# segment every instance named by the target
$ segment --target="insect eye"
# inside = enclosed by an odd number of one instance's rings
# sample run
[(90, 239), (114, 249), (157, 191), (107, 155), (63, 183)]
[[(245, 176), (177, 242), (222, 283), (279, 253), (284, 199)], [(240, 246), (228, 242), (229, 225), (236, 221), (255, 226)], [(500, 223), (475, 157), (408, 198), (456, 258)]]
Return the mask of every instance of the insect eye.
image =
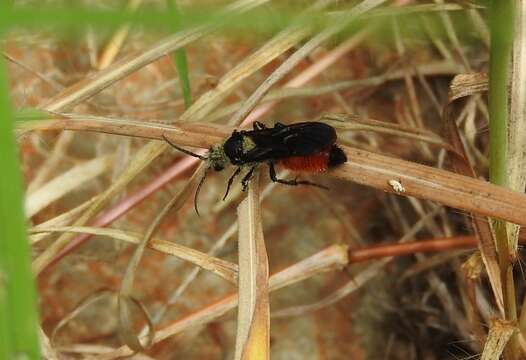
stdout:
[(224, 168), (223, 164), (217, 163), (213, 165), (213, 167), (214, 171), (219, 172), (217, 171), (222, 171)]

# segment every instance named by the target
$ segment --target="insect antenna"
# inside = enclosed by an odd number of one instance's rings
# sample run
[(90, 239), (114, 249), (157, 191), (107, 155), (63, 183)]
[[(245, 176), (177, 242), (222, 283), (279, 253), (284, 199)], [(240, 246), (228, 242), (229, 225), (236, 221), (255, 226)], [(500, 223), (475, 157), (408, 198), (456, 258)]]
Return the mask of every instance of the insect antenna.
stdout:
[(176, 149), (188, 155), (198, 158), (202, 160), (207, 160), (207, 157), (194, 153), (179, 146), (174, 143), (170, 140), (163, 134), (162, 135), (163, 139), (170, 145)]
[(200, 192), (202, 186), (204, 182), (210, 168), (206, 168), (206, 169), (203, 176), (199, 182), (194, 196), (194, 208), (198, 216), (200, 216), (200, 214), (198, 210), (198, 196)]

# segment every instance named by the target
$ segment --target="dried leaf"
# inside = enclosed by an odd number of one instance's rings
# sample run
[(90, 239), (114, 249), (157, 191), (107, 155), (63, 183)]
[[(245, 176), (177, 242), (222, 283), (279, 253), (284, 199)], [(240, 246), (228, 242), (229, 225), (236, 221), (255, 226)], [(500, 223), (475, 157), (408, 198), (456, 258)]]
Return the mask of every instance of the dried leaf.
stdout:
[(483, 352), (481, 356), (481, 360), (490, 360), (499, 359), (502, 354), (505, 347), (508, 342), (517, 329), (511, 322), (498, 319), (496, 319), (491, 322), (489, 333), (485, 343)]
[(450, 84), (448, 98), (448, 104), (458, 99), (468, 96), (477, 94), (488, 91), (489, 86), (488, 83), (488, 77), (486, 73), (474, 73), (470, 74), (460, 74), (454, 77)]

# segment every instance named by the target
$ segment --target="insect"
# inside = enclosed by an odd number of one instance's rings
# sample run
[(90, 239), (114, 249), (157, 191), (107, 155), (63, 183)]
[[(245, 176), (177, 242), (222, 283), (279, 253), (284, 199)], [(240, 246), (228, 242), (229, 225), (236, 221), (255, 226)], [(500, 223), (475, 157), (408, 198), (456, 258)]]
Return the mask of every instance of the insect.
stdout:
[[(337, 136), (334, 128), (324, 123), (318, 122), (303, 122), (286, 125), (277, 122), (274, 127), (270, 128), (259, 122), (254, 122), (252, 130), (235, 131), (223, 144), (213, 145), (205, 156), (196, 154), (178, 146), (163, 135), (164, 139), (173, 147), (184, 153), (209, 162), (209, 167), (215, 171), (221, 171), (230, 164), (238, 167), (229, 179), (223, 201), (227, 196), (234, 180), (241, 172), (244, 167), (249, 169), (241, 181), (243, 191), (245, 191), (255, 169), (262, 163), (267, 163), (269, 168), (269, 176), (272, 181), (292, 186), (299, 185), (309, 185), (327, 189), (326, 187), (306, 180), (290, 179), (279, 179), (276, 175), (275, 164), (279, 164), (285, 168), (295, 171), (316, 172), (322, 172), (347, 162), (347, 157), (341, 148), (336, 145)], [(194, 203), (196, 211), (199, 215), (197, 207), (197, 196), (206, 176), (206, 172), (198, 186), (195, 196)]]

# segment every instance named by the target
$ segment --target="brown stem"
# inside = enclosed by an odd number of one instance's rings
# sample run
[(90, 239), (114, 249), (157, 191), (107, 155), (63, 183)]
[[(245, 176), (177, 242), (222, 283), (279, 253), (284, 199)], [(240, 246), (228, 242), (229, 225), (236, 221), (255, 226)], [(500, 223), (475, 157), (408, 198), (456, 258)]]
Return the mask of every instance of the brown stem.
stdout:
[[(359, 249), (350, 249), (348, 255), (350, 264), (369, 261), (379, 259), (386, 257), (410, 255), (415, 253), (428, 252), (440, 252), (458, 249), (470, 249), (477, 246), (475, 236), (459, 236), (448, 238), (433, 239), (417, 241), (409, 243), (395, 243), (384, 245), (375, 245), (366, 247)], [(526, 232), (522, 231), (518, 240), (523, 244), (526, 243)]]

